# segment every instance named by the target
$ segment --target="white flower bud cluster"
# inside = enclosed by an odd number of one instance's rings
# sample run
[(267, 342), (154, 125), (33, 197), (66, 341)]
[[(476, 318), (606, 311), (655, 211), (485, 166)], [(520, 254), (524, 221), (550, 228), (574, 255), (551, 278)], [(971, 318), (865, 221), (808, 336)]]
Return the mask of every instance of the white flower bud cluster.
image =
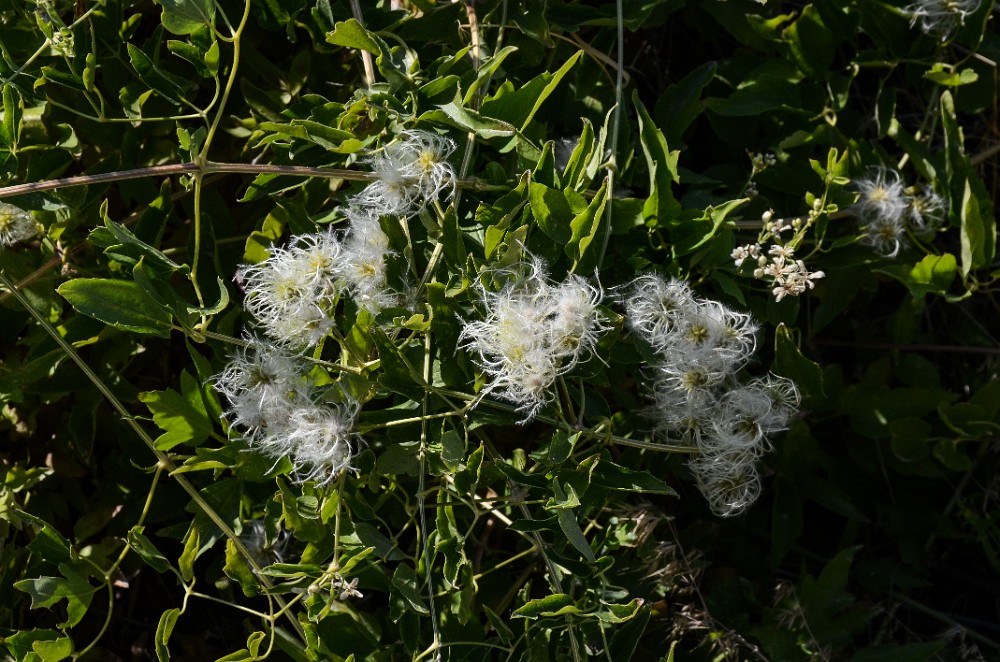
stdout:
[(862, 225), (861, 242), (872, 247), (885, 257), (895, 257), (905, 242), (907, 230), (919, 236), (931, 235), (943, 221), (947, 212), (947, 203), (929, 186), (924, 186), (918, 191), (906, 187), (898, 172), (884, 167), (872, 168), (867, 176), (854, 181), (860, 195), (853, 208)]
[(601, 333), (608, 330), (598, 307), (604, 292), (576, 274), (570, 274), (564, 282), (554, 285), (549, 282), (544, 263), (537, 258), (522, 266), (519, 272), (493, 272), (498, 276), (511, 278), (503, 288), (495, 292), (479, 286), (480, 303), (487, 312), (485, 320), (465, 322), (460, 338), (476, 355), (478, 364), (492, 380), (485, 390), (517, 405), (529, 421), (553, 397), (552, 386), (558, 377), (567, 373), (593, 352)]
[(758, 326), (749, 315), (734, 311), (718, 302), (697, 298), (685, 282), (649, 274), (636, 280), (626, 304), (626, 318), (631, 329), (657, 352), (653, 385), (654, 410), (659, 432), (698, 450), (689, 467), (714, 514), (725, 517), (741, 514), (761, 493), (755, 460), (770, 447), (767, 436), (786, 428), (799, 405), (799, 395), (793, 381), (771, 375), (741, 383), (738, 374), (755, 351)]
[[(825, 277), (824, 271), (810, 272), (802, 260), (793, 259), (795, 249), (791, 243), (783, 243), (782, 233), (789, 231), (799, 232), (802, 227), (801, 219), (796, 218), (790, 221), (780, 218), (775, 219), (773, 210), (768, 210), (762, 215), (763, 231), (757, 243), (736, 247), (731, 254), (736, 268), (740, 269), (747, 260), (753, 260), (756, 264), (753, 274), (755, 278), (766, 279), (770, 282), (775, 300), (780, 301), (787, 295), (797, 296), (814, 287), (814, 280)], [(769, 239), (779, 242), (768, 246), (767, 254), (770, 258), (764, 255), (764, 248), (760, 242)]]
[(0, 247), (5, 247), (33, 238), (38, 232), (38, 225), (33, 218), (31, 213), (8, 203), (0, 202)]
[(904, 8), (903, 12), (911, 17), (911, 26), (919, 22), (923, 32), (942, 41), (946, 41), (965, 21), (967, 17), (978, 9), (980, 5), (980, 0), (918, 0)]
[(214, 378), (216, 390), (228, 400), (229, 406), (223, 415), (230, 425), (244, 429), (244, 436), (250, 444), (276, 463), (286, 457), (290, 459), (299, 480), (314, 480), (321, 484), (329, 483), (343, 471), (351, 468), (350, 463), (353, 455), (352, 430), (359, 407), (356, 403), (340, 404), (318, 403), (316, 389), (307, 377), (309, 366), (302, 358), (278, 345), (251, 337), (246, 345), (232, 357), (225, 370)]

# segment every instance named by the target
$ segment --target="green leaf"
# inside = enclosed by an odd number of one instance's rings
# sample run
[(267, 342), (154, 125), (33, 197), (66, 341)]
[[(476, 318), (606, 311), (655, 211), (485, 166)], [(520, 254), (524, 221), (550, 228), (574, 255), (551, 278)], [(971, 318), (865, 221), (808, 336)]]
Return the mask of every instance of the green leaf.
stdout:
[(923, 74), (924, 78), (932, 81), (938, 84), (950, 87), (958, 87), (976, 82), (979, 78), (977, 73), (972, 69), (967, 68), (960, 71), (955, 71), (953, 66), (940, 63), (935, 63), (931, 68)]
[(553, 92), (565, 76), (582, 57), (584, 51), (579, 51), (572, 56), (554, 73), (544, 72), (527, 83), (516, 88), (510, 83), (501, 86), (496, 94), (483, 102), (480, 108), (481, 115), (506, 122), (524, 131), (544, 102)]
[(927, 255), (918, 263), (910, 267), (903, 265), (891, 265), (875, 271), (887, 274), (903, 283), (910, 291), (914, 299), (920, 299), (929, 293), (941, 295), (945, 295), (958, 273), (958, 265), (955, 256), (949, 253), (945, 253), (941, 255)]
[(533, 215), (544, 233), (559, 245), (566, 245), (571, 241), (573, 234), (571, 224), (576, 215), (586, 210), (587, 204), (583, 197), (570, 189), (563, 191), (556, 190), (539, 183), (533, 182), (529, 186), (529, 201)]
[(596, 558), (580, 527), (573, 508), (567, 504), (572, 504), (571, 496), (576, 499), (571, 486), (567, 485), (569, 493), (565, 492), (557, 479), (553, 479), (552, 487), (556, 502), (562, 505), (554, 506), (559, 526), (572, 546), (586, 559), (592, 563), (596, 563)]
[(31, 609), (49, 608), (65, 598), (66, 604), (67, 621), (58, 627), (73, 627), (82, 620), (97, 589), (90, 584), (86, 575), (74, 569), (72, 565), (63, 562), (57, 566), (63, 577), (46, 576), (14, 582), (15, 589), (28, 593), (31, 597)]
[(782, 37), (788, 44), (792, 55), (801, 70), (813, 78), (824, 79), (828, 76), (836, 53), (837, 42), (825, 24), (816, 8), (811, 4), (805, 7), (797, 19), (783, 31)]
[(694, 69), (678, 82), (667, 87), (654, 111), (659, 124), (662, 128), (667, 144), (679, 144), (686, 129), (703, 111), (704, 105), (701, 99), (701, 91), (713, 80), (718, 66), (717, 62), (709, 61)]
[(134, 265), (141, 259), (145, 259), (146, 264), (158, 268), (162, 271), (180, 271), (186, 274), (189, 270), (187, 266), (176, 263), (159, 250), (141, 240), (126, 227), (122, 224), (112, 221), (107, 214), (108, 204), (106, 199), (101, 205), (100, 213), (104, 221), (104, 226), (91, 231), (89, 238), (95, 245), (103, 247), (106, 255), (111, 258), (129, 265)]
[(483, 116), (475, 111), (462, 106), (460, 96), (456, 95), (456, 99), (447, 104), (439, 106), (439, 110), (430, 111), (421, 115), (420, 120), (444, 122), (460, 129), (474, 133), (481, 138), (488, 139), (514, 136), (517, 130), (515, 126), (507, 122)]
[(78, 278), (62, 284), (56, 291), (62, 296), (80, 313), (99, 320), (110, 326), (133, 332), (167, 337), (172, 327), (170, 313), (149, 296), (142, 287), (133, 281), (116, 279)]
[(486, 614), (487, 618), (503, 644), (509, 646), (514, 639), (514, 634), (510, 627), (494, 612), (487, 605), (483, 604), (482, 607)]
[(256, 596), (259, 592), (258, 580), (237, 549), (233, 539), (228, 539), (226, 546), (225, 562), (223, 570), (228, 577), (238, 582), (245, 596), (250, 597)]
[(132, 527), (127, 534), (127, 541), (130, 547), (150, 566), (158, 573), (166, 572), (170, 566), (169, 561), (143, 533), (145, 527), (137, 525)]
[(383, 370), (381, 382), (386, 388), (412, 399), (417, 402), (423, 397), (422, 376), (409, 366), (401, 351), (380, 328), (372, 328), (372, 337), (378, 349), (381, 366)]
[(333, 32), (326, 34), (326, 41), (332, 44), (351, 48), (364, 50), (374, 54), (382, 54), (378, 44), (369, 31), (356, 20), (352, 18), (346, 21), (336, 23)]
[(778, 325), (775, 334), (775, 351), (774, 370), (777, 374), (788, 378), (795, 382), (806, 396), (818, 399), (824, 397), (823, 370), (819, 365), (805, 357), (801, 352), (789, 328), (783, 323)]
[(166, 72), (160, 68), (140, 49), (130, 43), (126, 45), (131, 63), (144, 84), (172, 102), (179, 103), (185, 96), (186, 81)]
[(173, 34), (184, 35), (190, 34), (205, 26), (211, 27), (214, 23), (216, 4), (215, 0), (155, 0), (162, 8), (161, 21), (164, 27)]
[(686, 212), (670, 223), (670, 237), (674, 245), (674, 254), (678, 256), (687, 254), (705, 245), (715, 236), (729, 214), (749, 202), (749, 197), (729, 201), (717, 206), (708, 207), (699, 218), (689, 218)]
[(624, 623), (632, 620), (639, 612), (644, 602), (642, 598), (635, 598), (628, 603), (624, 604), (606, 604), (596, 612), (597, 619), (605, 623), (616, 624)]
[(679, 151), (670, 152), (664, 135), (655, 125), (635, 91), (633, 95), (633, 102), (638, 114), (640, 141), (649, 174), (649, 197), (642, 211), (647, 219), (660, 227), (676, 217), (681, 208), (672, 193), (672, 184), (680, 181), (677, 169)]
[(166, 662), (170, 660), (170, 653), (167, 644), (178, 619), (180, 614), (180, 609), (176, 608), (172, 608), (164, 611), (159, 620), (154, 637), (154, 643), (156, 655), (159, 662)]
[(476, 79), (468, 88), (463, 99), (463, 105), (469, 105), (473, 103), (476, 94), (480, 88), (491, 80), (493, 75), (507, 57), (518, 50), (516, 47), (508, 45), (504, 47), (483, 62), (476, 73)]
[(589, 205), (572, 219), (570, 223), (572, 234), (565, 248), (566, 255), (572, 258), (574, 263), (574, 271), (580, 266), (588, 249), (597, 235), (608, 199), (607, 180), (605, 179), (601, 187)]
[(627, 662), (632, 659), (636, 648), (646, 629), (652, 613), (652, 609), (647, 608), (639, 610), (635, 617), (629, 620), (623, 625), (615, 629), (608, 647), (609, 658), (618, 662)]
[(0, 142), (7, 150), (16, 151), (20, 131), (21, 117), (21, 110), (20, 97), (13, 85), (4, 85), (2, 94), (3, 108), (3, 118), (0, 124)]
[(579, 609), (575, 608), (575, 603), (572, 597), (566, 594), (554, 594), (540, 599), (530, 600), (511, 614), (512, 618), (525, 618), (532, 619), (543, 617), (555, 616), (570, 613), (579, 613)]
[(207, 414), (201, 392), (197, 382), (187, 371), (182, 371), (181, 378), (182, 394), (170, 389), (162, 391), (140, 393), (139, 400), (146, 404), (153, 415), (154, 423), (165, 432), (155, 440), (156, 448), (164, 451), (169, 450), (181, 443), (194, 447), (201, 445), (209, 437), (213, 430), (213, 423)]
[(428, 615), (430, 612), (419, 593), (417, 577), (413, 568), (404, 562), (397, 566), (391, 581), (390, 598), (390, 616), (394, 621), (398, 621), (402, 614), (407, 610), (422, 616)]
[(676, 492), (660, 479), (645, 471), (635, 471), (615, 464), (609, 460), (602, 458), (596, 467), (592, 475), (593, 484), (615, 490), (642, 493), (658, 494), (670, 496), (677, 496)]
[(960, 211), (961, 229), (961, 268), (963, 276), (967, 276), (972, 270), (989, 266), (995, 254), (996, 236), (996, 222), (992, 211), (988, 194), (981, 180), (969, 169), (970, 173), (965, 183)]
[(39, 656), (42, 662), (58, 662), (69, 657), (73, 654), (74, 648), (72, 639), (65, 637), (53, 640), (39, 640), (32, 643), (32, 648)]

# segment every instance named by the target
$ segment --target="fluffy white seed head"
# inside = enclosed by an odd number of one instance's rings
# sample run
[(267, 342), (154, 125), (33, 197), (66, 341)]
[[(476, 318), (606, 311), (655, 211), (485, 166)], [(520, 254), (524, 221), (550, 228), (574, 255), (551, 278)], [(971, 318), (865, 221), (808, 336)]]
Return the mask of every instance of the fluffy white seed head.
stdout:
[(633, 284), (631, 294), (625, 303), (627, 320), (631, 329), (656, 349), (664, 349), (672, 345), (675, 339), (678, 325), (697, 305), (692, 291), (686, 283), (673, 278), (667, 280), (656, 274), (647, 274), (636, 279)]
[(335, 280), (339, 259), (340, 247), (332, 233), (294, 238), (290, 246), (274, 248), (270, 257), (263, 262), (243, 268), (242, 273), (246, 294), (244, 304), (247, 311), (256, 318), (268, 335), (276, 341), (293, 346), (312, 346), (319, 342), (329, 331), (333, 323), (328, 314), (338, 293)]
[(455, 143), (449, 139), (427, 131), (412, 130), (401, 133), (400, 139), (386, 146), (379, 152), (370, 157), (367, 162), (377, 179), (351, 200), (351, 205), (364, 210), (375, 216), (395, 215), (408, 216), (415, 213), (421, 200), (429, 201), (437, 198), (443, 191), (454, 188), (455, 180), (454, 168), (446, 161), (455, 148)]
[(230, 425), (243, 429), (247, 439), (253, 443), (275, 428), (283, 426), (291, 410), (310, 400), (311, 387), (303, 376), (306, 370), (301, 358), (280, 346), (255, 338), (249, 338), (247, 346), (239, 349), (231, 358), (223, 372), (213, 378), (216, 390), (227, 399), (228, 405), (223, 415)]
[(722, 517), (731, 517), (741, 514), (758, 498), (761, 492), (760, 479), (752, 457), (737, 453), (725, 453), (716, 455), (700, 455), (688, 464), (696, 480), (699, 489), (715, 515)]
[(8, 203), (0, 202), (0, 247), (10, 246), (16, 243), (30, 239), (38, 233), (38, 225), (33, 218), (31, 213)]
[(966, 18), (978, 8), (981, 0), (917, 0), (906, 7), (903, 11), (911, 17), (911, 26), (919, 23), (923, 32), (942, 41), (946, 41), (951, 36), (964, 24)]
[(350, 464), (353, 457), (352, 430), (358, 409), (357, 405), (339, 405), (304, 403), (288, 412), (283, 425), (275, 426), (260, 440), (259, 449), (267, 456), (276, 460), (287, 458), (292, 462), (297, 479), (301, 481), (312, 480), (324, 485), (335, 479), (341, 472), (352, 468)]
[(898, 172), (884, 167), (870, 168), (867, 176), (855, 180), (855, 185), (859, 193), (855, 208), (861, 221), (868, 224), (900, 224), (909, 206), (909, 199), (905, 192), (905, 185)]
[(515, 271), (508, 270), (493, 272), (493, 276), (509, 280), (499, 291), (491, 291), (481, 284), (478, 289), (481, 304), (486, 313), (486, 319), (466, 322), (460, 337), (465, 347), (474, 353), (480, 366), (491, 379), (487, 389), (502, 399), (515, 403), (530, 419), (546, 403), (552, 399), (551, 386), (558, 377), (569, 372), (581, 361), (593, 354), (601, 333), (607, 329), (598, 307), (604, 292), (578, 276), (570, 275), (565, 282), (555, 285), (550, 284), (542, 262), (534, 257)]

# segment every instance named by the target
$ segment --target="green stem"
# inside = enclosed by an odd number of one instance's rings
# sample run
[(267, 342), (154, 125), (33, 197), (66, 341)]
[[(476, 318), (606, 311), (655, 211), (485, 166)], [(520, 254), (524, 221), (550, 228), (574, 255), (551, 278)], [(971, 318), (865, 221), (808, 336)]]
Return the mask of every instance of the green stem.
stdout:
[[(76, 186), (84, 186), (151, 177), (193, 173), (214, 174), (271, 174), (371, 182), (378, 178), (373, 173), (330, 168), (302, 166), (258, 164), (223, 163), (208, 161), (201, 164), (196, 162), (179, 164), (171, 164), (89, 175), (75, 176), (53, 180), (0, 187), (0, 198)], [(477, 191), (507, 191), (509, 186), (487, 184), (475, 179), (456, 181), (459, 188)]]
[[(429, 650), (435, 651), (434, 660), (440, 660), (440, 646), (441, 638), (436, 615), (435, 599), (432, 576), (432, 567), (433, 561), (430, 551), (425, 503), (426, 499), (425, 484), (428, 438), (427, 421), (430, 394), (429, 390), (425, 390), (422, 403), (422, 413), (424, 417), (421, 426), (419, 459), (420, 465), (418, 481), (417, 504), (419, 513), (422, 545), (431, 624), (433, 635), (433, 641)], [(425, 384), (430, 384), (432, 380), (432, 348), (431, 333), (427, 332), (424, 337), (424, 357), (423, 376)]]

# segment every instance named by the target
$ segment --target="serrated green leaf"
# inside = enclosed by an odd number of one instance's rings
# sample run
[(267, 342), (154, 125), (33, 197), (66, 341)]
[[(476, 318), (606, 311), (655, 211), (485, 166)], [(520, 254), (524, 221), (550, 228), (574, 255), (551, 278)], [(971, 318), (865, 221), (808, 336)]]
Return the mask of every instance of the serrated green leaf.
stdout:
[(172, 329), (171, 314), (154, 300), (136, 282), (117, 279), (79, 278), (62, 284), (56, 291), (62, 296), (80, 313), (95, 318), (110, 326), (133, 332), (167, 337)]
[(199, 446), (209, 437), (213, 430), (213, 424), (207, 414), (198, 383), (187, 371), (183, 371), (181, 377), (182, 393), (169, 389), (163, 391), (147, 392), (139, 394), (139, 400), (146, 404), (153, 415), (154, 423), (165, 432), (154, 441), (159, 450), (169, 450), (181, 443), (194, 447)]

